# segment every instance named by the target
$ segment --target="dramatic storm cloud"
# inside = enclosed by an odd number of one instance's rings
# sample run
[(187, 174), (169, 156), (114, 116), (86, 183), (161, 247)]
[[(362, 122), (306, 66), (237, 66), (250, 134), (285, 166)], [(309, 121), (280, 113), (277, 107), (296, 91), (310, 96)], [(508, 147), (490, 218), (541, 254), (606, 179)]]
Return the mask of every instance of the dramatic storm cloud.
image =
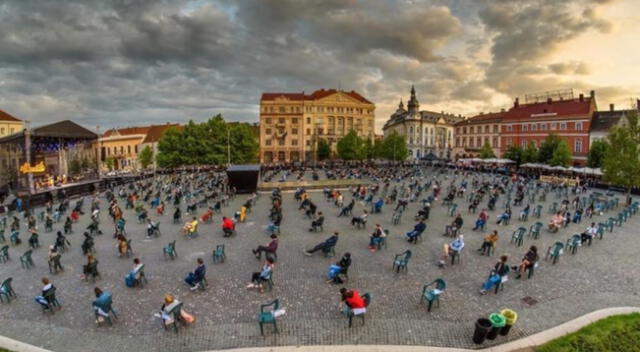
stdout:
[(220, 112), (230, 120), (257, 121), (259, 97), (263, 91), (310, 91), (320, 88), (354, 89), (378, 104), (377, 119), (378, 130), (402, 96), (406, 98), (411, 84), (415, 84), (423, 108), (467, 115), (506, 107), (513, 97), (532, 91), (574, 88), (580, 91), (597, 90), (601, 107), (613, 102), (628, 106), (628, 98), (640, 95), (640, 87), (628, 77), (637, 75), (639, 54), (627, 46), (640, 19), (635, 14), (640, 6), (632, 0), (573, 0), (565, 1), (543, 0), (366, 0), (223, 0), (219, 1), (139, 0), (7, 0), (0, 2), (0, 109), (37, 124), (68, 118), (94, 128), (205, 119)]

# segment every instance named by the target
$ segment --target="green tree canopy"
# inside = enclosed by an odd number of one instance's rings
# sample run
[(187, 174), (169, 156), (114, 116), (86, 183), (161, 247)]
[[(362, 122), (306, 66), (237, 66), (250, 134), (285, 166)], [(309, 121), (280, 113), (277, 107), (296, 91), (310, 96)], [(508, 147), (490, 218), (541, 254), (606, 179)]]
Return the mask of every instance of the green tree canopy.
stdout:
[(328, 141), (324, 139), (319, 139), (317, 143), (317, 147), (316, 154), (318, 160), (324, 160), (330, 157), (331, 153), (331, 147)]
[(362, 150), (363, 148), (363, 155), (365, 159), (372, 159), (376, 158), (374, 142), (369, 138), (364, 139)]
[(513, 161), (518, 165), (522, 164), (523, 151), (521, 147), (512, 145), (507, 148), (504, 155), (503, 156), (504, 158), (509, 159)]
[(339, 157), (343, 160), (362, 160), (364, 157), (364, 142), (357, 134), (353, 129), (349, 133), (340, 139), (337, 144), (337, 150)]
[(595, 140), (590, 146), (587, 162), (587, 166), (594, 168), (599, 168), (603, 166), (603, 162), (607, 152), (609, 148), (609, 143), (605, 140)]
[(609, 147), (606, 152), (602, 163), (604, 176), (605, 181), (627, 188), (629, 194), (632, 187), (636, 187), (640, 186), (640, 127), (638, 124), (638, 116), (635, 112), (627, 115), (628, 124), (623, 126), (616, 126), (609, 130), (608, 138)]
[(146, 145), (138, 155), (138, 159), (141, 165), (142, 169), (146, 169), (148, 166), (152, 164), (153, 160), (153, 151), (150, 147), (149, 145)]
[(382, 151), (381, 156), (386, 159), (397, 161), (402, 161), (406, 159), (409, 155), (409, 150), (408, 150), (405, 137), (400, 135), (396, 131), (392, 131), (389, 135), (385, 137), (382, 146)]
[(530, 163), (537, 162), (539, 159), (538, 150), (535, 145), (533, 141), (530, 141), (527, 145), (527, 147), (523, 150), (522, 157), (522, 163)]
[(549, 134), (543, 142), (542, 142), (538, 151), (538, 162), (545, 163), (549, 164), (557, 147), (561, 140), (561, 138), (555, 134)]
[(483, 145), (479, 152), (479, 158), (483, 159), (494, 158), (496, 157), (491, 146), (487, 140)]
[(553, 152), (552, 158), (549, 162), (550, 165), (555, 166), (561, 166), (566, 167), (570, 165), (572, 158), (571, 151), (567, 144), (566, 140), (560, 140)]
[(231, 125), (227, 124), (220, 114), (203, 123), (195, 123), (191, 121), (180, 129), (173, 127), (168, 129), (158, 143), (158, 153), (156, 160), (161, 167), (176, 167), (186, 165), (218, 165), (227, 163), (228, 159), (235, 164), (256, 162), (259, 145), (248, 124), (242, 123)]

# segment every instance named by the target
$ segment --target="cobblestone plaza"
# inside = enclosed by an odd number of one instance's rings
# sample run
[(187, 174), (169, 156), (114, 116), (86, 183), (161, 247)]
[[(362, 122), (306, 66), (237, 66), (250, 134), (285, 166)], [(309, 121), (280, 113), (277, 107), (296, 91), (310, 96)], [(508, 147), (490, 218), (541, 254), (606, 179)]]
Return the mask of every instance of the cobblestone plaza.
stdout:
[[(339, 209), (325, 200), (321, 191), (310, 191), (311, 199), (325, 215), (324, 232), (308, 232), (310, 222), (299, 209), (292, 193), (284, 193), (282, 231), (274, 274), (275, 289), (262, 293), (246, 289), (253, 271), (258, 271), (263, 264), (252, 255), (250, 250), (269, 241), (266, 229), (270, 205), (269, 194), (262, 194), (245, 222), (237, 225), (237, 235), (224, 239), (220, 225), (222, 215), (216, 215), (213, 224), (200, 224), (198, 237), (186, 240), (180, 233), (181, 224), (173, 224), (169, 204), (164, 217), (150, 217), (161, 222), (162, 236), (146, 240), (146, 225), (137, 223), (133, 209), (125, 210), (127, 237), (132, 239), (133, 256), (129, 258), (119, 258), (105, 199), (101, 203), (101, 227), (105, 234), (95, 239), (100, 275), (95, 284), (80, 279), (85, 260), (80, 249), (83, 229), (89, 224), (89, 214), (82, 216), (69, 239), (72, 247), (62, 255), (63, 272), (50, 276), (46, 259), (48, 245), (53, 244), (56, 231), (62, 228), (62, 223), (55, 224), (53, 232), (39, 231), (41, 247), (33, 252), (34, 268), (22, 269), (19, 258), (28, 248), (23, 222), (22, 243), (9, 249), (11, 259), (0, 265), (0, 281), (12, 276), (17, 299), (0, 305), (0, 334), (55, 351), (196, 351), (254, 346), (376, 344), (419, 345), (474, 348), (471, 338), (476, 319), (509, 307), (519, 313), (518, 321), (507, 338), (501, 337), (481, 347), (502, 343), (547, 329), (592, 311), (608, 307), (640, 305), (640, 274), (635, 257), (640, 249), (636, 236), (639, 217), (632, 217), (588, 246), (582, 246), (575, 255), (565, 252), (555, 266), (543, 259), (547, 248), (557, 240), (565, 241), (573, 234), (585, 231), (589, 218), (553, 234), (543, 229), (538, 240), (526, 236), (522, 247), (509, 243), (512, 232), (522, 225), (527, 228), (537, 221), (548, 223), (550, 203), (561, 201), (551, 192), (543, 204), (542, 219), (516, 220), (520, 207), (513, 207), (514, 217), (508, 226), (496, 225), (495, 218), (503, 210), (501, 198), (491, 215), (487, 231), (471, 231), (477, 215), (467, 212), (468, 201), (459, 197), (455, 200), (464, 218), (465, 247), (460, 264), (439, 268), (437, 264), (444, 243), (452, 239), (442, 236), (443, 228), (452, 221), (441, 201), (434, 203), (422, 241), (415, 245), (407, 242), (402, 234), (412, 229), (420, 202), (410, 203), (399, 225), (392, 225), (393, 204), (384, 205), (381, 213), (370, 215), (366, 230), (351, 227), (350, 217), (337, 217)], [(351, 252), (353, 261), (345, 287), (371, 293), (372, 299), (364, 327), (358, 319), (349, 329), (346, 318), (339, 312), (339, 286), (326, 282), (328, 267), (346, 251)], [(533, 278), (517, 280), (512, 275), (502, 291), (481, 296), (478, 291), (500, 254), (509, 254), (509, 265), (517, 265), (529, 246), (538, 245), (541, 260)], [(196, 318), (195, 323), (175, 333), (163, 330), (160, 321), (152, 315), (159, 310), (165, 293), (173, 293)], [(111, 327), (96, 325), (91, 305), (95, 285), (113, 293), (113, 303), (119, 317)], [(279, 319), (279, 335), (267, 327), (265, 337), (260, 336), (256, 317), (260, 304), (279, 298), (287, 314)], [(42, 276), (48, 276), (56, 286), (62, 310), (45, 315), (33, 299), (39, 294)], [(446, 279), (447, 289), (431, 313), (419, 303), (423, 285), (437, 278)], [(206, 259), (208, 288), (204, 291), (191, 292), (182, 279), (195, 268), (197, 257)], [(132, 265), (132, 257), (138, 257), (144, 262), (148, 284), (141, 288), (126, 288), (123, 278)], [(308, 258), (302, 251), (324, 240), (334, 231), (340, 232), (335, 258), (326, 258), (319, 252)], [(369, 235), (377, 222), (390, 231), (386, 248), (373, 252), (368, 249)], [(483, 256), (476, 252), (488, 230), (498, 229), (500, 237), (494, 257)], [(396, 273), (392, 268), (393, 256), (407, 249), (414, 251), (407, 272)], [(221, 213), (230, 217), (245, 202), (247, 195), (238, 195)], [(211, 255), (217, 244), (225, 244), (227, 260), (213, 265)], [(161, 248), (176, 239), (177, 260), (165, 260)], [(598, 222), (617, 214), (617, 209), (593, 218)], [(357, 202), (353, 212), (357, 215), (370, 206)], [(439, 176), (444, 188), (452, 181)], [(433, 176), (433, 169), (426, 169), (427, 178)], [(345, 204), (352, 198), (345, 194)]]

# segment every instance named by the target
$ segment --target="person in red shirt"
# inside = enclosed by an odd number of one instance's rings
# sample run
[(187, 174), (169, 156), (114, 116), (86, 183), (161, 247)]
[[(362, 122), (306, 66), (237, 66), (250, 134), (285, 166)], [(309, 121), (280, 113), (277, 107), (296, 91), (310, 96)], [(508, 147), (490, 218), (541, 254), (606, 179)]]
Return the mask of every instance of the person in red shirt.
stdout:
[(362, 314), (366, 312), (366, 303), (364, 299), (360, 295), (358, 291), (354, 290), (348, 290), (345, 288), (341, 288), (340, 290), (341, 298), (342, 296), (341, 302), (343, 302), (345, 306), (342, 311), (347, 314), (350, 309), (355, 315)]
[(222, 222), (222, 228), (224, 233), (224, 237), (228, 237), (232, 235), (232, 234), (235, 229), (235, 223), (232, 219), (227, 217), (223, 217)]

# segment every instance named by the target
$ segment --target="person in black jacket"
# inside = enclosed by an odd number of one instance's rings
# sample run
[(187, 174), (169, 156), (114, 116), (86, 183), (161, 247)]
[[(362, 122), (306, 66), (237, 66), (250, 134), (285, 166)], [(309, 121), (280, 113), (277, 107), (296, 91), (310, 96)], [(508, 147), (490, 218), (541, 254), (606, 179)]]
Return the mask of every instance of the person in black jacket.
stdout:
[(480, 293), (484, 295), (495, 285), (500, 284), (505, 276), (509, 273), (509, 267), (507, 264), (508, 257), (504, 254), (500, 259), (495, 265), (489, 276), (488, 280), (484, 283)]
[(304, 250), (304, 254), (308, 256), (312, 256), (313, 253), (319, 250), (321, 250), (326, 251), (335, 246), (338, 240), (338, 235), (340, 234), (336, 231), (333, 235), (323, 242), (317, 245), (316, 246), (309, 250)]
[(335, 264), (340, 267), (340, 270), (338, 274), (334, 276), (333, 281), (333, 283), (339, 284), (343, 283), (343, 279), (339, 276), (342, 275), (346, 275), (350, 266), (352, 262), (351, 258), (351, 254), (347, 251), (340, 260), (340, 261)]

